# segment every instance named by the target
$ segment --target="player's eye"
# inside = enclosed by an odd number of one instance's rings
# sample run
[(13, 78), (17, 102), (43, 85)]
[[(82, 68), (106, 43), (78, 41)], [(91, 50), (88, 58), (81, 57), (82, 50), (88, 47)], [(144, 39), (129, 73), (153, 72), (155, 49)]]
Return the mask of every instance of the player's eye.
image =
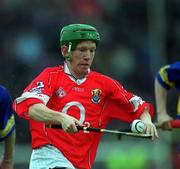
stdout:
[(84, 52), (88, 50), (87, 48), (79, 48), (79, 51)]
[(97, 50), (93, 48), (94, 49), (90, 49), (90, 52), (93, 53)]
[(94, 53), (96, 49), (94, 48), (90, 48), (90, 49), (85, 47), (81, 47), (76, 49), (81, 52), (87, 52)]

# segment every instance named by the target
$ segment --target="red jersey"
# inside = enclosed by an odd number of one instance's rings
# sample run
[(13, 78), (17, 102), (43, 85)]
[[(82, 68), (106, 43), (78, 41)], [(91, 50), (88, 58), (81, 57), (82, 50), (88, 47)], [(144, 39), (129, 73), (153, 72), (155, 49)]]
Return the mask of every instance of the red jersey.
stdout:
[(44, 123), (30, 119), (27, 114), (28, 108), (32, 105), (38, 103), (44, 103), (47, 107), (60, 113), (66, 113), (78, 119), (83, 125), (87, 125), (93, 127), (98, 127), (105, 128), (111, 119), (118, 119), (126, 122), (130, 122), (139, 118), (142, 112), (146, 108), (148, 108), (151, 114), (153, 113), (152, 106), (148, 103), (144, 102), (141, 98), (130, 93), (125, 90), (120, 83), (104, 75), (90, 70), (88, 74), (83, 80), (74, 80), (67, 72), (62, 65), (58, 67), (47, 68), (29, 84), (22, 94), (14, 103), (14, 108), (18, 115), (29, 120), (32, 139), (32, 148), (37, 148), (43, 145), (50, 144), (58, 148), (73, 165), (79, 169), (90, 169), (94, 161), (98, 145), (102, 135), (101, 133), (95, 133), (91, 132), (87, 133), (80, 131), (74, 134), (68, 133), (60, 129), (56, 129), (46, 128)]

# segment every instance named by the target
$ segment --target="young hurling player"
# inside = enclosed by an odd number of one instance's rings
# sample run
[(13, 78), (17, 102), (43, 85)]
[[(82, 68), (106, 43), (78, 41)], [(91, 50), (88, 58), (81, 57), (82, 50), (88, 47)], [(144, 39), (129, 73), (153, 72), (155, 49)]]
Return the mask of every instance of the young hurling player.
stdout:
[(7, 90), (2, 86), (0, 86), (0, 142), (4, 142), (4, 153), (1, 160), (0, 161), (0, 169), (13, 169), (13, 158), (15, 143), (15, 121), (12, 106), (12, 101), (10, 96), (9, 95)]
[[(94, 132), (85, 133), (77, 130), (76, 126), (81, 125), (105, 128), (112, 119), (118, 119), (122, 121), (130, 122), (139, 117), (146, 125), (146, 133), (151, 134), (153, 138), (158, 137), (157, 131), (151, 120), (153, 109), (151, 105), (143, 100), (139, 97), (125, 90), (120, 83), (113, 79), (102, 74), (91, 70), (90, 67), (94, 58), (97, 46), (100, 40), (100, 36), (96, 28), (85, 24), (73, 24), (63, 27), (60, 34), (60, 42), (61, 52), (65, 59), (64, 65), (62, 65), (55, 67), (48, 67), (41, 73), (29, 84), (20, 97), (15, 100), (14, 105), (15, 110), (19, 116), (29, 120), (32, 139), (32, 147), (33, 149), (30, 162), (30, 169), (37, 169), (61, 167), (72, 169), (90, 169), (94, 161), (98, 145), (102, 135), (101, 133), (92, 133)], [(63, 130), (44, 127), (46, 123), (60, 124)]]

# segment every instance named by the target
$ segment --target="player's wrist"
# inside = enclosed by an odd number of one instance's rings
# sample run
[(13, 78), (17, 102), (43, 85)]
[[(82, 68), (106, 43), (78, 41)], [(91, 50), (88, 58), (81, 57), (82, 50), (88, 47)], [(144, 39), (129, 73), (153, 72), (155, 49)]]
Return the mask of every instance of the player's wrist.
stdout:
[(166, 116), (168, 116), (168, 115), (167, 111), (163, 110), (159, 111), (161, 110), (157, 110), (157, 116), (158, 118), (162, 118)]
[(141, 120), (143, 121), (141, 122), (148, 123), (152, 123), (151, 117), (148, 111), (146, 110), (141, 114), (140, 119)]
[(13, 160), (10, 160), (6, 159), (2, 161), (5, 163), (8, 164), (13, 164)]
[(58, 124), (62, 124), (65, 118), (66, 114), (63, 113), (59, 113), (58, 118), (56, 119)]
[(6, 152), (6, 150), (2, 156), (2, 159), (5, 161), (13, 161), (13, 152)]
[(13, 164), (13, 158), (2, 157), (2, 162), (6, 164)]

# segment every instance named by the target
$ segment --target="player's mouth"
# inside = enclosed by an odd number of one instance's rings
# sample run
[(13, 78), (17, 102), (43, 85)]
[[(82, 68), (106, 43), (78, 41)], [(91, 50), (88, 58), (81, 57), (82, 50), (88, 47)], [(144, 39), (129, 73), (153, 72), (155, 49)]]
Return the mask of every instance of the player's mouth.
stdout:
[(86, 69), (90, 67), (89, 64), (79, 64), (80, 67), (84, 69)]

